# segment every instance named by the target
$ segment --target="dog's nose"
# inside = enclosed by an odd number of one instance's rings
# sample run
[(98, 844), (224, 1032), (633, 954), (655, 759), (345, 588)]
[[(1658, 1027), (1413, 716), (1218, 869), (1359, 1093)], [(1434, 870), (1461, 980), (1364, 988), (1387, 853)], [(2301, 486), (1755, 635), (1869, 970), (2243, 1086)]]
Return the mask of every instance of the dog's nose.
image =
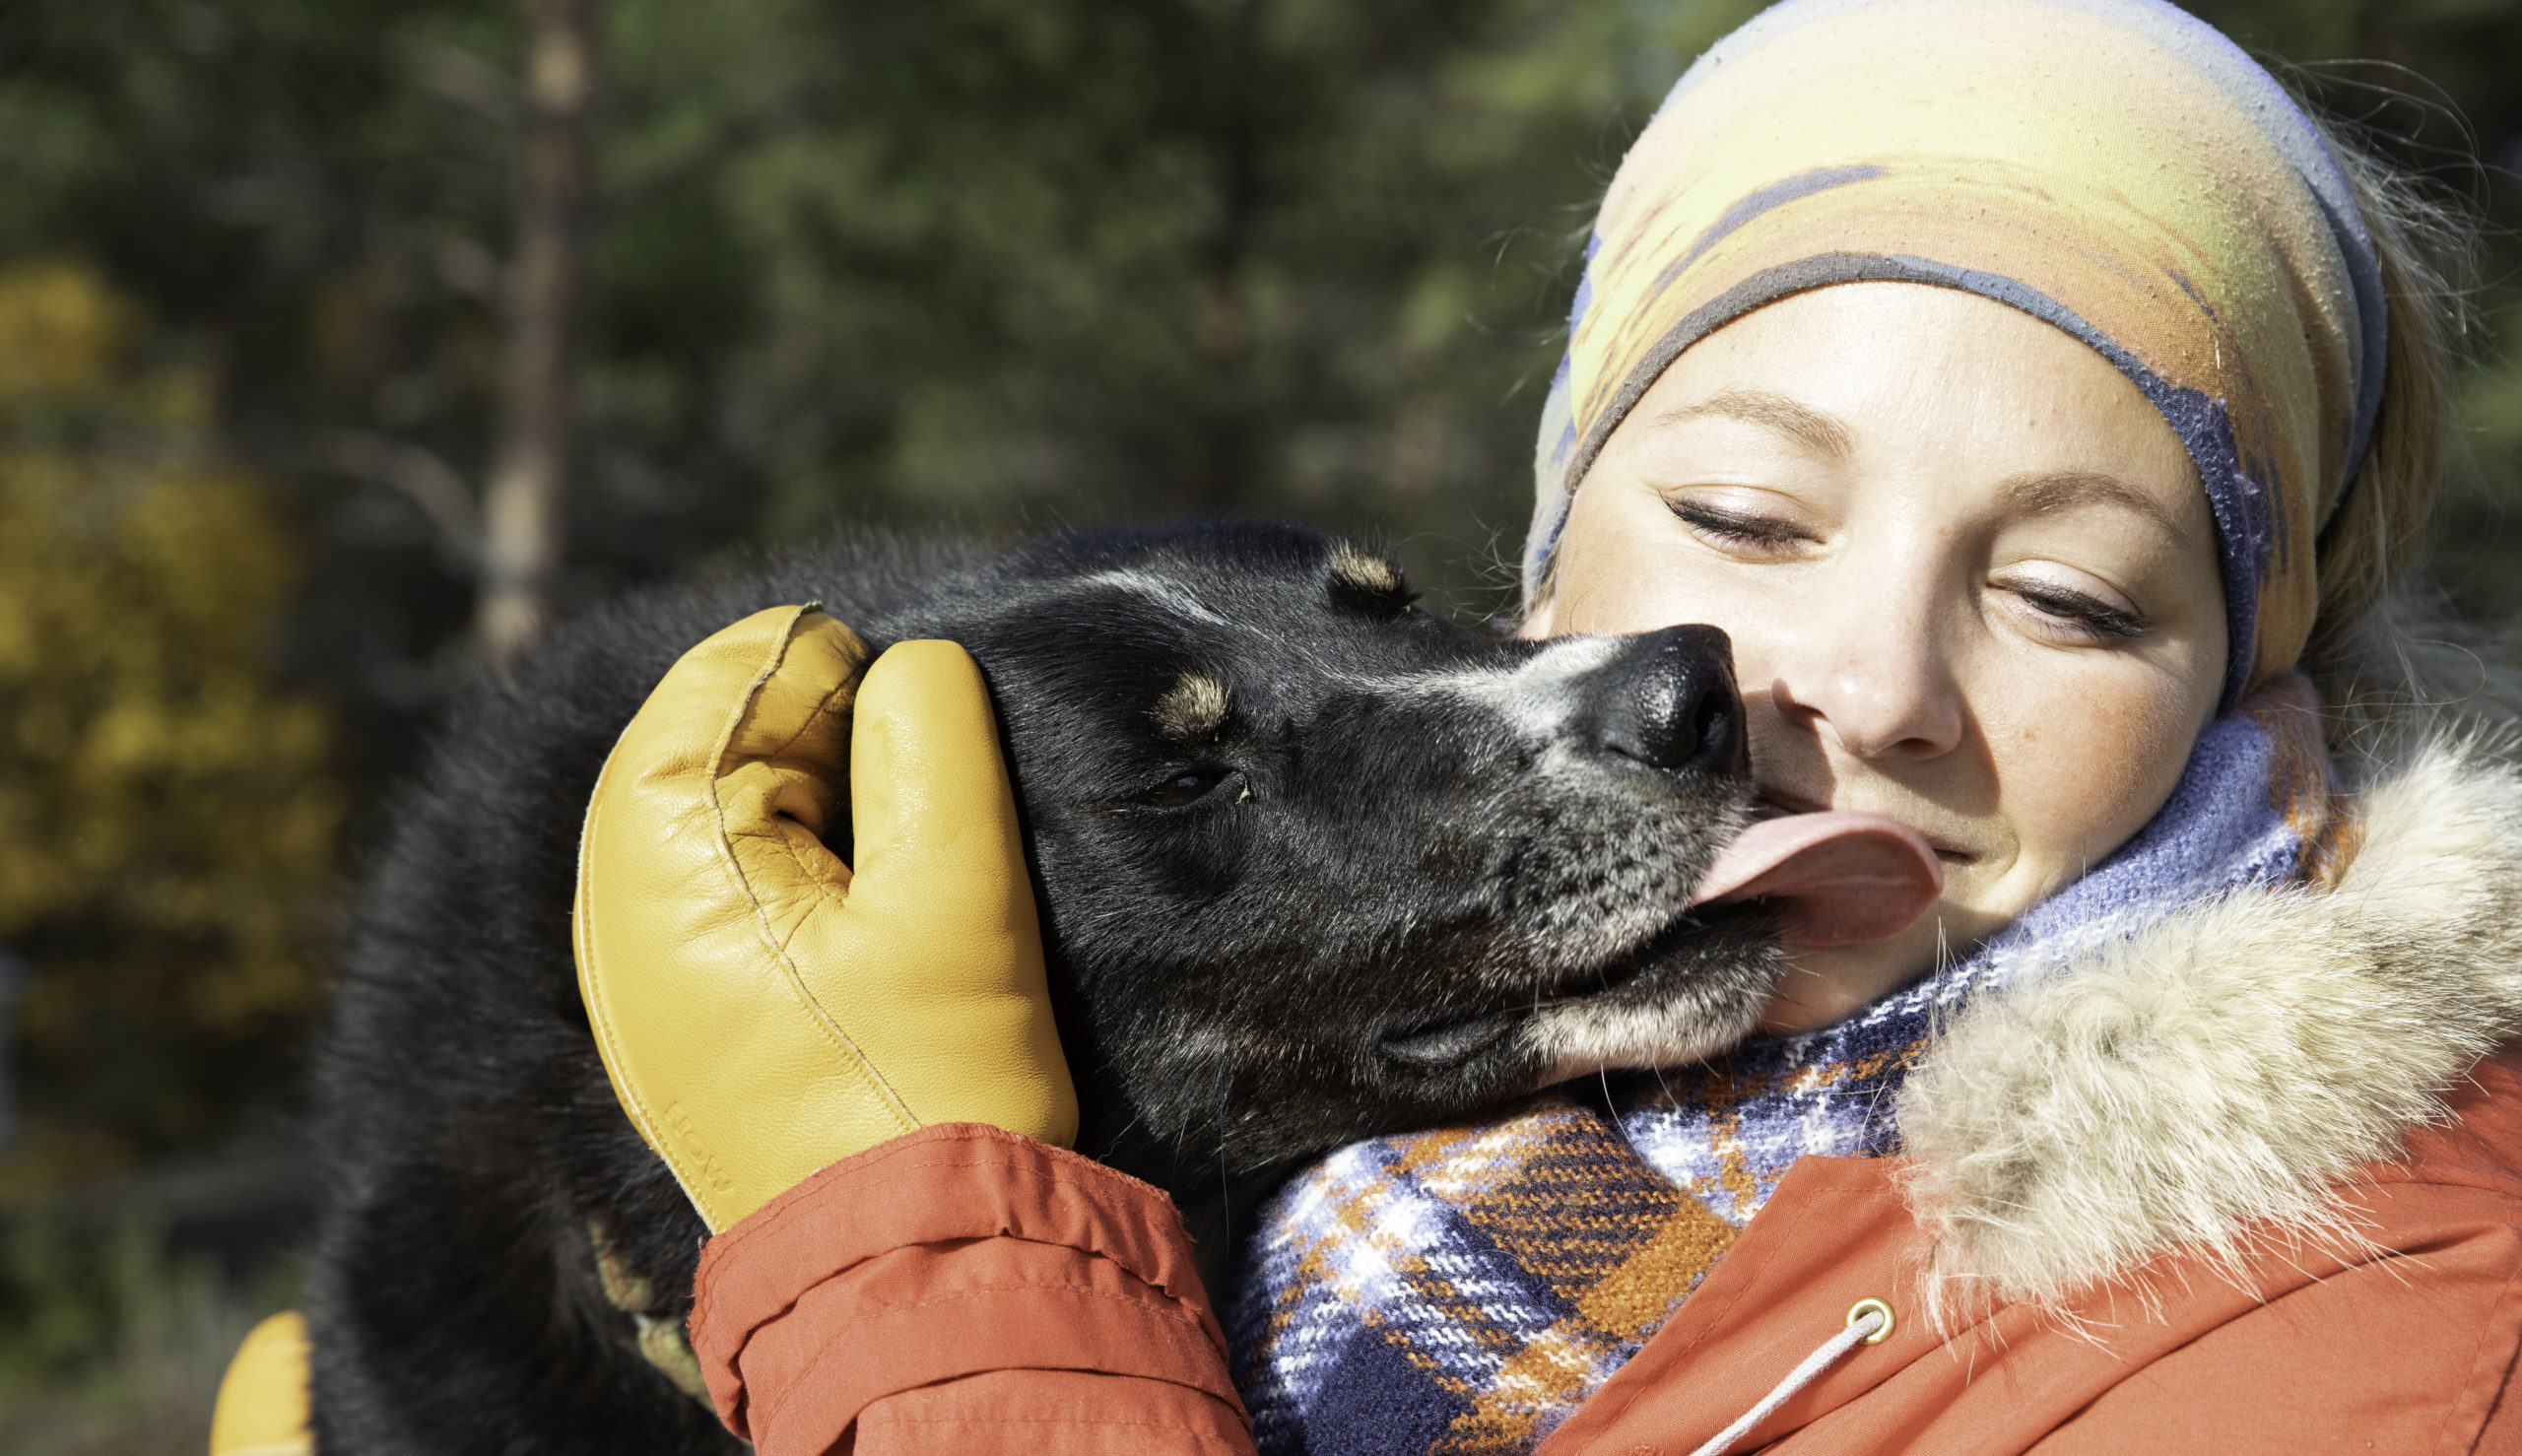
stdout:
[(1635, 637), (1629, 650), (1601, 670), (1595, 685), (1595, 741), (1601, 750), (1667, 771), (1748, 771), (1748, 751), (1741, 725), (1741, 703), (1733, 680), (1729, 638), (1716, 627), (1677, 626)]

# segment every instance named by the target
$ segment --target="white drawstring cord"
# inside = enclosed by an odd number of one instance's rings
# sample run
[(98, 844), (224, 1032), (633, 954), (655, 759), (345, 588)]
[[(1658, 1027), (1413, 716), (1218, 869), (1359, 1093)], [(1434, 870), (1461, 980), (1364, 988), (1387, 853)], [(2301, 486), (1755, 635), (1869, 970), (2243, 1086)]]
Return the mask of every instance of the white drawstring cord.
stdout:
[(1811, 1383), (1860, 1343), (1875, 1343), (1889, 1332), (1891, 1317), (1888, 1306), (1870, 1298), (1852, 1309), (1847, 1327), (1819, 1348), (1770, 1391), (1759, 1403), (1693, 1452), (1692, 1456), (1722, 1456), (1793, 1395)]

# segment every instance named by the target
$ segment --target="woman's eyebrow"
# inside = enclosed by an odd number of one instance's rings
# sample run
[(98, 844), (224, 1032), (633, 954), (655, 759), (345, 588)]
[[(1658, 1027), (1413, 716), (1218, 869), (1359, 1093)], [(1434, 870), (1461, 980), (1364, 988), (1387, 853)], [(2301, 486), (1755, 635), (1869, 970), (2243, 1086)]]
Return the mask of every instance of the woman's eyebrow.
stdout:
[(1656, 425), (1669, 425), (1706, 416), (1728, 418), (1758, 425), (1793, 438), (1815, 452), (1836, 461), (1845, 461), (1854, 451), (1854, 433), (1843, 422), (1783, 395), (1767, 391), (1736, 389), (1723, 391), (1705, 400), (1665, 410), (1655, 418)]
[(2040, 514), (2091, 504), (2108, 504), (2131, 510), (2148, 518), (2176, 540), (2185, 540), (2188, 534), (2182, 523), (2156, 497), (2114, 477), (2097, 473), (2069, 472), (2017, 476), (2000, 487), (2004, 496), (2016, 509)]

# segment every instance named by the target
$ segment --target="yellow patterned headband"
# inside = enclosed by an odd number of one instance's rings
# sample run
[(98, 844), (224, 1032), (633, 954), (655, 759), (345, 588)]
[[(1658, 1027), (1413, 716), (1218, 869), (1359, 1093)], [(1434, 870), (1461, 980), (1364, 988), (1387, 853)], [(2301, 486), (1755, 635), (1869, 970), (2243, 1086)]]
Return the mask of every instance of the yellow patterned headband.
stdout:
[(2094, 347), (2144, 390), (2191, 450), (2217, 521), (2232, 646), (2225, 701), (2296, 662), (2316, 610), (2315, 541), (2361, 464), (2381, 395), (2386, 314), (2375, 252), (2343, 171), (2307, 118), (2274, 79), (2214, 29), (2159, 0), (1786, 0), (1717, 43), (1681, 79), (1620, 167), (1599, 216), (1536, 452), (1538, 505), (1523, 563), (1527, 607), (1542, 594), (1572, 495), (1611, 431), (1677, 355), (1726, 322), (1787, 295), (1843, 281), (1898, 280), (1958, 288), (2024, 309)]

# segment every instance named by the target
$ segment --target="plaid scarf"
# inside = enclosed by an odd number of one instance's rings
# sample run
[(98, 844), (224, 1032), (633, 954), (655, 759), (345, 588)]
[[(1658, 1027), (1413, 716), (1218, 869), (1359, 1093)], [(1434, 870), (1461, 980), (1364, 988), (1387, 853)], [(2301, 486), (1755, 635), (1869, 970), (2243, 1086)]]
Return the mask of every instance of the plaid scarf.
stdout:
[(2353, 828), (2329, 769), (2310, 684), (2290, 674), (2206, 731), (2165, 808), (2130, 844), (1970, 955), (1836, 1026), (1801, 1036), (1758, 1038), (1703, 1066), (1583, 1082), (1543, 1093), (1497, 1120), (1355, 1143), (1299, 1176), (1274, 1200), (1245, 1255), (1228, 1324), (1241, 1387), (1264, 1454), (1528, 1452), (1652, 1336), (1713, 1267), (1800, 1157), (1881, 1157), (1898, 1152), (1893, 1093), (1944, 1019), (1968, 996), (2019, 977), (2063, 971), (2079, 955), (2183, 903), (2245, 887), (2332, 879)]

